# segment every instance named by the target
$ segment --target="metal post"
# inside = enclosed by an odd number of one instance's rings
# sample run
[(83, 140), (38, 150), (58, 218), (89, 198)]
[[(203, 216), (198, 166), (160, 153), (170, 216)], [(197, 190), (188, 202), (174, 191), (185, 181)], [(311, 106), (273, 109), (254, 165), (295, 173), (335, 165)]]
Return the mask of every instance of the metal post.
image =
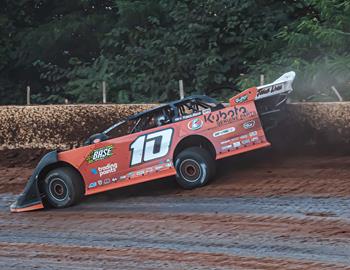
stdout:
[(184, 93), (183, 80), (179, 80), (179, 85), (180, 99), (183, 99), (184, 97)]
[(30, 89), (31, 91), (30, 86), (28, 86), (26, 87), (27, 95), (27, 105), (30, 105)]
[(106, 104), (107, 100), (106, 91), (106, 82), (104, 81), (102, 81), (102, 92), (103, 100), (103, 104)]
[(260, 77), (260, 86), (263, 85), (264, 85), (264, 74), (261, 74)]

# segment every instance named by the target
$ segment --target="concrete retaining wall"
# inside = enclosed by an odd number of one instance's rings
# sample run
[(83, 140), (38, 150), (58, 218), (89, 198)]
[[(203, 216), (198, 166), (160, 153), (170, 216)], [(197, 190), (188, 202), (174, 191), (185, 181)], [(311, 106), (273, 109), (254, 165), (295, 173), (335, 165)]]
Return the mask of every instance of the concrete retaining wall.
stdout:
[[(90, 135), (102, 131), (112, 124), (129, 115), (156, 106), (153, 104), (145, 104), (141, 105), (59, 105), (37, 106), (4, 106), (0, 107), (0, 148), (42, 148), (53, 149), (57, 148), (66, 149), (71, 147), (80, 145)], [(340, 145), (348, 144), (350, 140), (350, 102), (339, 103), (336, 102), (332, 103), (296, 103), (288, 105), (287, 110), (287, 117), (281, 128), (277, 128), (277, 137), (290, 143), (294, 142), (299, 144)]]

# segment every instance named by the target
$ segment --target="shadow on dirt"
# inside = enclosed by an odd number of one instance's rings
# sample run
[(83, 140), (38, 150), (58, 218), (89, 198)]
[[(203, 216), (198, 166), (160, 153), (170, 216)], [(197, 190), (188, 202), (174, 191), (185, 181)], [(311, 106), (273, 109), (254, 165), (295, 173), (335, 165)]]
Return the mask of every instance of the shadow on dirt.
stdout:
[[(86, 197), (84, 201), (103, 201), (116, 200), (122, 198), (130, 198), (138, 196), (164, 196), (168, 195), (191, 196), (200, 195), (203, 190), (219, 188), (224, 185), (230, 185), (230, 188), (236, 188), (235, 183), (240, 183), (248, 177), (238, 177), (241, 173), (257, 176), (254, 181), (259, 181), (267, 175), (273, 174), (273, 168), (279, 167), (292, 158), (296, 169), (303, 164), (298, 164), (298, 157), (311, 156), (319, 157), (322, 156), (343, 156), (349, 154), (341, 148), (323, 149), (312, 147), (290, 147), (287, 151), (277, 147), (272, 147), (252, 152), (242, 154), (232, 157), (217, 161), (217, 170), (216, 177), (204, 188), (190, 191), (184, 190), (178, 186), (174, 177), (169, 177), (128, 187), (102, 193)], [(0, 153), (4, 158), (0, 160), (0, 168), (4, 171), (0, 177), (0, 182), (4, 187), (2, 192), (7, 192), (18, 193), (22, 191), (27, 180), (26, 174), (30, 175), (32, 168), (34, 168), (44, 154), (49, 151), (43, 149), (20, 149), (16, 150), (2, 150)], [(350, 161), (345, 163), (343, 158), (341, 163), (336, 159), (325, 158), (317, 162), (311, 162), (307, 167), (321, 169), (325, 166), (333, 166), (339, 168), (348, 168), (350, 165)], [(250, 172), (250, 170), (260, 170), (257, 172)]]
[[(122, 188), (86, 197), (85, 200), (90, 202), (95, 201), (104, 201), (115, 200), (119, 198), (127, 198), (141, 196), (151, 196), (178, 195), (182, 196), (189, 192), (193, 193), (194, 192), (182, 189), (176, 182), (175, 176), (152, 181)], [(213, 185), (219, 185), (230, 175), (234, 175), (234, 171), (240, 171), (250, 169), (252, 169), (262, 163), (266, 163), (266, 159), (272, 160), (275, 166), (277, 162), (283, 163), (283, 159), (275, 157), (273, 149), (262, 149), (255, 152), (247, 153), (217, 161), (217, 168), (216, 175), (206, 187)], [(200, 194), (200, 189), (196, 189)], [(233, 176), (232, 181), (235, 181)]]
[(267, 148), (258, 150), (254, 152), (250, 152), (227, 158), (217, 161), (217, 171), (216, 175), (208, 185), (202, 188), (191, 190), (184, 190), (178, 186), (174, 177), (169, 177), (150, 182), (140, 184), (90, 196), (85, 199), (87, 201), (101, 201), (116, 200), (120, 198), (130, 198), (140, 196), (164, 196), (168, 195), (189, 196), (193, 196), (200, 195), (203, 191), (205, 194), (212, 193), (219, 193), (221, 188), (251, 190), (245, 187), (244, 180), (249, 180), (249, 184), (259, 189), (260, 184), (256, 181), (268, 181), (276, 177), (284, 182), (283, 177), (290, 178), (287, 172), (279, 171), (283, 167), (301, 175), (306, 174), (308, 177), (308, 170), (314, 170), (318, 172), (328, 168), (337, 168), (341, 170), (347, 170), (350, 165), (350, 160), (341, 157), (348, 157), (348, 152), (340, 148), (324, 149), (318, 149), (311, 146), (300, 148), (297, 147), (291, 148), (287, 151), (283, 151), (279, 148)]

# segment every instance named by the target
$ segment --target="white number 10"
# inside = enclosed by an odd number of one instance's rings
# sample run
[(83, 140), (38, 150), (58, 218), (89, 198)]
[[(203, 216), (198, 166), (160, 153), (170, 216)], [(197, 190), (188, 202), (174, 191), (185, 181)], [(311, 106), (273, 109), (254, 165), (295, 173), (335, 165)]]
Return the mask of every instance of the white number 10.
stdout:
[(131, 166), (156, 159), (165, 156), (169, 151), (172, 138), (173, 134), (173, 129), (166, 129), (160, 131), (148, 134), (143, 135), (137, 138), (130, 146), (131, 152), (132, 150), (131, 157)]

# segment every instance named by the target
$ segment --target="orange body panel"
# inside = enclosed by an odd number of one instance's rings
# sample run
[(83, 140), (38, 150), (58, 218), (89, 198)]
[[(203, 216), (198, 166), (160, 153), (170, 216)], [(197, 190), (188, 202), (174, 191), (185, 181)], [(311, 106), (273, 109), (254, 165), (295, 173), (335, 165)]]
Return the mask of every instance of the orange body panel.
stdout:
[(230, 106), (216, 111), (205, 110), (179, 119), (174, 123), (112, 139), (87, 146), (59, 153), (58, 159), (66, 162), (78, 169), (84, 179), (86, 196), (92, 194), (157, 179), (177, 174), (173, 162), (173, 158), (176, 147), (184, 138), (193, 135), (203, 136), (211, 142), (215, 149), (217, 159), (218, 159), (269, 146), (256, 109), (254, 101), (257, 89), (253, 87), (230, 99)]

